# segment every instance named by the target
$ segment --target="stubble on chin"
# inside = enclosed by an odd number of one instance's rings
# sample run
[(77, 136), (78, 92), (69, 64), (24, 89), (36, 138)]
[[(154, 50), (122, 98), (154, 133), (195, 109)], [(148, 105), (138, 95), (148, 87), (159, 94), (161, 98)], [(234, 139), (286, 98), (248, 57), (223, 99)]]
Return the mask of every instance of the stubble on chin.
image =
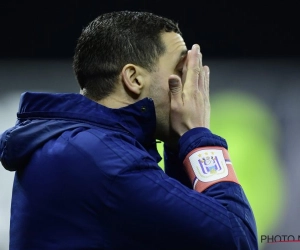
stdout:
[(167, 110), (163, 109), (159, 109), (157, 110), (156, 111), (156, 139), (163, 141), (166, 141), (169, 136), (169, 113)]

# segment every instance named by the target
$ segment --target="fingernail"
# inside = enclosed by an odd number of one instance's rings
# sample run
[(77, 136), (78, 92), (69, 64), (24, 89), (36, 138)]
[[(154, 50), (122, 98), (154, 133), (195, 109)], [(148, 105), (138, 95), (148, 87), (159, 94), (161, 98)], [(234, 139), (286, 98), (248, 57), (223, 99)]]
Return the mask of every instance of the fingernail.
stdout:
[(178, 80), (174, 79), (170, 79), (169, 81), (169, 85), (173, 87), (177, 86), (178, 84)]
[(192, 48), (197, 50), (198, 53), (200, 53), (200, 46), (198, 44), (194, 44), (192, 47)]

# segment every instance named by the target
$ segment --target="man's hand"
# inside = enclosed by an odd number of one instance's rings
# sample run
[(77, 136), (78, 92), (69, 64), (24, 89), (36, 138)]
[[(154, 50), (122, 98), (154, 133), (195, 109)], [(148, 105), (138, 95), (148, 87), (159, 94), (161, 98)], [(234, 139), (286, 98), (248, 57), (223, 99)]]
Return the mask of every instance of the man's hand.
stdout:
[(209, 88), (209, 70), (208, 66), (202, 66), (202, 56), (199, 45), (194, 44), (191, 50), (189, 50), (183, 73), (182, 79), (175, 75), (171, 75), (169, 79), (169, 86), (171, 94), (171, 104), (170, 119), (172, 130), (180, 136), (189, 130), (196, 127), (204, 127), (209, 128), (210, 124), (210, 111)]

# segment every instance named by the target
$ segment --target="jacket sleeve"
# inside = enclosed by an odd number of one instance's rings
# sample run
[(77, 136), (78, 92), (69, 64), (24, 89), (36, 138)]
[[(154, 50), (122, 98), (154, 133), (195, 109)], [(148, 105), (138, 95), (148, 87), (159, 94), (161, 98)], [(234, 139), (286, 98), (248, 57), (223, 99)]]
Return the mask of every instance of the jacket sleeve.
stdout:
[[(189, 152), (198, 147), (217, 146), (228, 149), (226, 140), (219, 136), (212, 134), (208, 128), (196, 128), (189, 131), (182, 136), (179, 143), (180, 145), (180, 152), (175, 152), (171, 150), (165, 145), (164, 148), (165, 172), (171, 177), (176, 179), (186, 186), (192, 189), (192, 184), (182, 164), (183, 160)], [(206, 189), (203, 194), (215, 199), (234, 215), (234, 222), (238, 217), (241, 221), (243, 226), (249, 229), (249, 235), (244, 235), (249, 239), (250, 249), (258, 249), (257, 240), (257, 232), (255, 220), (251, 207), (241, 186), (234, 183), (224, 182), (220, 182)], [(239, 235), (236, 240), (238, 242)]]
[[(123, 233), (124, 240), (131, 238), (133, 234), (144, 250), (146, 245), (151, 249), (232, 249), (254, 250), (258, 248), (255, 220), (251, 208), (242, 188), (239, 184), (231, 182), (221, 182), (211, 186), (201, 193), (183, 184), (187, 179), (179, 181), (163, 172), (153, 161), (145, 159), (137, 164), (135, 170), (125, 171), (116, 178), (114, 182), (118, 189), (112, 188), (111, 204), (116, 202), (122, 204), (122, 209), (115, 205), (117, 217), (113, 226)], [(183, 157), (192, 149), (201, 146), (211, 144), (215, 146), (225, 146), (225, 140), (212, 134), (209, 130), (201, 129), (196, 129), (184, 138), (182, 138), (179, 159)], [(178, 158), (174, 154), (172, 158), (168, 158), (170, 164)], [(192, 139), (192, 144), (187, 140)]]
[(164, 145), (164, 160), (165, 172), (170, 176), (178, 180), (188, 187), (192, 187), (192, 185), (183, 166), (183, 161), (185, 157), (189, 152), (198, 147), (213, 146), (219, 146), (228, 149), (227, 143), (222, 137), (212, 134), (209, 129), (201, 127), (202, 128), (195, 128), (187, 132), (180, 138), (179, 145), (179, 150), (175, 152), (171, 150), (168, 146)]

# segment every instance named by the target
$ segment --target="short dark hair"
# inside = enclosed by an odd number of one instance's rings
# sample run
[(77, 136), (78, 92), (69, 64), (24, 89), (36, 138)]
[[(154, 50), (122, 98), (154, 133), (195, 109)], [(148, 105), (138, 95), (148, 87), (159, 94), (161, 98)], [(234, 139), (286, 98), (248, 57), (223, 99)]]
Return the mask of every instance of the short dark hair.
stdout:
[(162, 32), (174, 32), (181, 35), (181, 32), (176, 21), (147, 12), (129, 11), (116, 11), (114, 12), (106, 13), (99, 16), (91, 22), (82, 31), (77, 43), (74, 56), (73, 67), (76, 77), (81, 89), (85, 89), (85, 95), (95, 100), (99, 100), (107, 96), (114, 90), (116, 81), (122, 69), (126, 64), (130, 63), (138, 65), (146, 69), (150, 72), (154, 70), (154, 66), (158, 59), (165, 51), (165, 46), (161, 39)]

